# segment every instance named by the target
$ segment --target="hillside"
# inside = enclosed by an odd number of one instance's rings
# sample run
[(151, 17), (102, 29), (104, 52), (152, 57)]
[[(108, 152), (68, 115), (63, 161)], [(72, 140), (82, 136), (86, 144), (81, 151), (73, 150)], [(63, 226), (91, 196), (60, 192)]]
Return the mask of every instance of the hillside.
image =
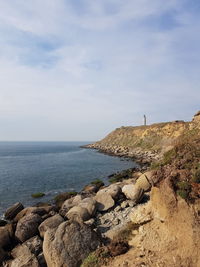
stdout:
[(151, 161), (154, 159), (159, 159), (165, 152), (169, 150), (175, 145), (177, 141), (184, 133), (188, 133), (195, 130), (198, 126), (199, 116), (195, 116), (191, 122), (177, 121), (163, 123), (159, 123), (146, 126), (137, 126), (135, 127), (131, 126), (118, 128), (109, 134), (103, 139), (93, 144), (86, 146), (89, 148), (94, 148), (106, 153), (122, 156), (134, 157), (139, 158), (146, 161)]

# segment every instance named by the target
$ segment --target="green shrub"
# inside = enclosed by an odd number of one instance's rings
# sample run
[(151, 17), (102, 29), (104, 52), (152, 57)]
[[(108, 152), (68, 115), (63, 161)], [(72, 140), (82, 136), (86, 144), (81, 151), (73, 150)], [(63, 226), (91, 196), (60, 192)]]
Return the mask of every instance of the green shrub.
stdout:
[(96, 252), (91, 252), (93, 253), (90, 253), (86, 259), (85, 259), (81, 265), (81, 267), (98, 267), (100, 266), (98, 258), (96, 254), (94, 253)]
[(198, 168), (198, 169), (194, 171), (192, 178), (192, 182), (196, 183), (200, 183), (200, 168)]
[(40, 198), (46, 195), (44, 194), (46, 193), (38, 192), (31, 195), (33, 198)]
[(187, 199), (188, 197), (188, 192), (185, 190), (177, 190), (177, 195), (178, 195), (184, 199)]
[(98, 179), (97, 179), (93, 181), (92, 180), (91, 184), (99, 186), (99, 185), (103, 186), (104, 184), (102, 180)]
[(185, 181), (181, 181), (177, 183), (177, 186), (179, 190), (184, 190), (189, 192), (191, 190), (191, 186), (189, 182)]
[(176, 156), (177, 153), (176, 152), (174, 148), (170, 150), (165, 153), (164, 154), (162, 162), (162, 165), (166, 165), (172, 162), (172, 161)]

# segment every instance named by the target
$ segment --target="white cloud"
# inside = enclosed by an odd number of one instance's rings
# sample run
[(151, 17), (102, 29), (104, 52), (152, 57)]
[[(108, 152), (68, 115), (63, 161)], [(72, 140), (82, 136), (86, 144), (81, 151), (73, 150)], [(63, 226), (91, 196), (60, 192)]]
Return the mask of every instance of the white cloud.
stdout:
[[(151, 122), (181, 118), (189, 119), (196, 110), (199, 102), (199, 61), (200, 39), (197, 34), (200, 27), (200, 19), (196, 16), (190, 21), (191, 12), (187, 11), (179, 0), (167, 1), (164, 5), (162, 0), (137, 0), (133, 1), (111, 0), (96, 1), (92, 0), (79, 1), (47, 0), (30, 2), (26, 0), (0, 0), (0, 121), (3, 129), (0, 133), (0, 139), (31, 140), (37, 139), (58, 140), (98, 139), (114, 127), (127, 124), (137, 124), (142, 122), (142, 114), (146, 112)], [(170, 21), (172, 15), (176, 23), (169, 30), (167, 26)], [(166, 15), (166, 25), (161, 23), (161, 15)]]

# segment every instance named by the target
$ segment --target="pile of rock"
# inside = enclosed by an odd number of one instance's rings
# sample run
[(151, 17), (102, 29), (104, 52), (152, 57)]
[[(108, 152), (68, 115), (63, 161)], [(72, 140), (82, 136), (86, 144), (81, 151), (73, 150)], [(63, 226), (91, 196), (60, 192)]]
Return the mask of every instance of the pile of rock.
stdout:
[(124, 225), (129, 219), (129, 213), (133, 211), (133, 207), (144, 199), (145, 192), (149, 191), (151, 187), (154, 183), (153, 178), (153, 172), (146, 172), (135, 181), (135, 179), (126, 180), (106, 187), (100, 188), (98, 192), (84, 190), (79, 194), (64, 201), (61, 208), (52, 205), (48, 205), (40, 207), (32, 207), (24, 208), (21, 203), (16, 203), (5, 212), (5, 221), (0, 221), (0, 262), (5, 267), (15, 267), (30, 266), (34, 267), (43, 266), (57, 267), (62, 266), (80, 266), (83, 259), (100, 245), (104, 236), (112, 237), (112, 232)]

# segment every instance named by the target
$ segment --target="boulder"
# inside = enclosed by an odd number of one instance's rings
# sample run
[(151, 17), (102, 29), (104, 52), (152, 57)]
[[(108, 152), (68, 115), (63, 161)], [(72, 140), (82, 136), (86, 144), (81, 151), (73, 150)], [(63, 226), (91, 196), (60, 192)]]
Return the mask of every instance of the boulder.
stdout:
[(96, 196), (95, 199), (97, 202), (97, 210), (100, 211), (106, 211), (111, 208), (115, 205), (115, 202), (109, 193), (105, 192), (98, 193), (101, 191), (99, 191)]
[(14, 222), (17, 222), (22, 218), (27, 215), (32, 214), (37, 214), (41, 216), (42, 216), (52, 211), (55, 208), (52, 206), (46, 206), (44, 207), (28, 207), (24, 209), (20, 212), (17, 215), (14, 219)]
[(13, 234), (13, 228), (12, 224), (8, 224), (2, 227), (0, 227), (0, 248), (3, 248), (9, 246), (12, 240)]
[(146, 172), (139, 177), (136, 181), (135, 185), (144, 190), (145, 191), (146, 191), (150, 190), (152, 185), (153, 185), (153, 171), (150, 171)]
[(30, 238), (36, 235), (37, 235), (38, 231), (38, 227), (42, 221), (41, 217), (37, 214), (32, 214), (32, 213), (28, 215), (19, 220), (19, 221), (17, 224), (15, 235), (18, 240), (22, 242), (24, 242)]
[(9, 261), (8, 260), (7, 265), (3, 265), (6, 267), (40, 267), (37, 259), (34, 254), (32, 254), (28, 247), (23, 244), (18, 246), (11, 252), (11, 254), (14, 259), (14, 260)]
[(19, 202), (16, 203), (12, 206), (7, 209), (4, 215), (5, 219), (8, 220), (12, 220), (18, 213), (24, 209), (23, 205)]
[(4, 260), (6, 259), (7, 255), (7, 254), (0, 246), (0, 266), (3, 266), (1, 265)]
[(77, 222), (64, 222), (56, 229), (54, 229), (45, 233), (44, 237), (43, 250), (46, 261), (48, 267), (77, 267), (81, 265), (82, 260), (86, 258), (89, 254), (89, 253), (93, 251), (100, 245), (100, 241), (98, 236), (95, 231), (94, 231), (88, 226), (84, 224), (80, 224)]
[(38, 262), (40, 267), (47, 267), (47, 265), (44, 257), (44, 253), (42, 251), (37, 257)]
[(91, 217), (92, 216), (95, 214), (96, 210), (96, 204), (97, 204), (95, 199), (93, 198), (86, 198), (84, 199), (80, 202), (78, 206), (82, 207), (87, 209), (87, 210)]
[(3, 226), (5, 226), (7, 223), (7, 221), (0, 219), (0, 227)]
[(28, 247), (31, 253), (37, 256), (42, 250), (42, 243), (43, 243), (39, 236), (35, 236), (31, 238), (24, 242), (23, 244)]
[(31, 266), (33, 265), (34, 267), (39, 266), (39, 264), (37, 258), (34, 256), (38, 256), (39, 254), (42, 250), (42, 243), (41, 239), (37, 236), (34, 237), (28, 240), (21, 245), (19, 245), (12, 250), (11, 253), (12, 257), (16, 260), (11, 261), (9, 266), (15, 267), (15, 263), (17, 267)]
[(100, 191), (97, 192), (97, 195), (99, 195), (103, 193), (108, 193), (113, 199), (117, 199), (118, 198), (120, 193), (121, 193), (121, 187), (119, 185), (113, 184), (105, 188), (100, 190)]
[(129, 185), (125, 185), (122, 189), (122, 192), (125, 194), (126, 198), (130, 199), (136, 204), (140, 202), (144, 195), (144, 190), (135, 185), (131, 184), (127, 184)]
[(40, 224), (39, 228), (38, 229), (41, 237), (44, 238), (44, 236), (45, 232), (49, 229), (52, 229), (57, 227), (65, 220), (58, 214), (52, 217), (48, 218)]
[(83, 207), (79, 206), (75, 206), (69, 210), (66, 215), (68, 219), (72, 220), (72, 221), (76, 220), (77, 221), (86, 221), (90, 219), (91, 217), (87, 209)]
[(78, 205), (82, 200), (83, 199), (82, 195), (78, 195), (76, 196), (66, 200), (63, 204), (60, 211), (59, 212), (61, 216), (65, 217), (66, 213), (73, 207)]

